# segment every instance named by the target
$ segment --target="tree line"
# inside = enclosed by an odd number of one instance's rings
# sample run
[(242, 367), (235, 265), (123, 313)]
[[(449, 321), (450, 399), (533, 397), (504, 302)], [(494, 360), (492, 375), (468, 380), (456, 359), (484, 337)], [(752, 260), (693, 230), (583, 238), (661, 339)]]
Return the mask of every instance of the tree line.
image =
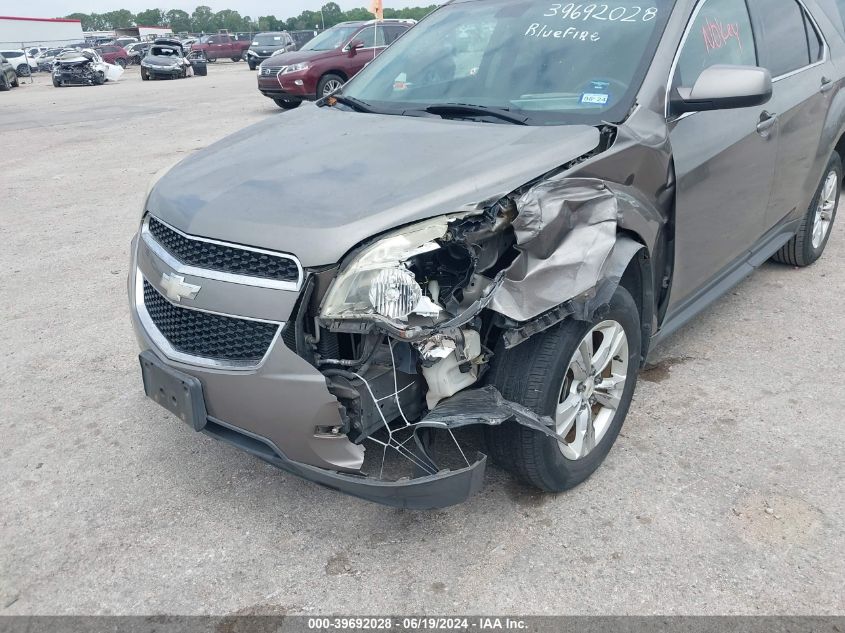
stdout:
[[(373, 14), (365, 7), (342, 11), (337, 2), (329, 2), (322, 6), (322, 11), (304, 11), (298, 16), (284, 19), (271, 15), (254, 18), (240, 15), (238, 11), (227, 9), (214, 12), (207, 6), (199, 6), (191, 13), (181, 10), (148, 9), (135, 14), (125, 9), (101, 13), (73, 13), (64, 17), (81, 20), (83, 30), (107, 30), (142, 25), (146, 26), (169, 25), (174, 32), (211, 33), (224, 29), (234, 32), (241, 32), (320, 29), (327, 28), (344, 21), (373, 19)], [(420, 19), (435, 9), (437, 5), (398, 9), (384, 8), (384, 18)]]

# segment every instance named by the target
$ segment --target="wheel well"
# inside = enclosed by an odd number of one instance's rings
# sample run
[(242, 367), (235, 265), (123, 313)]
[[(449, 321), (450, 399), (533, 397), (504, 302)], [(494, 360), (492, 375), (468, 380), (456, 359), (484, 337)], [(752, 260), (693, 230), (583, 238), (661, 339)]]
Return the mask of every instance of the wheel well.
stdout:
[(845, 133), (843, 133), (838, 140), (833, 150), (840, 156), (840, 158), (845, 165)]
[(344, 81), (344, 82), (348, 81), (348, 76), (343, 71), (337, 70), (328, 70), (321, 75), (320, 80), (322, 80), (326, 75), (331, 74), (337, 75), (341, 77)]
[[(643, 248), (630, 261), (620, 280), (620, 285), (626, 289), (632, 296), (637, 306), (641, 323), (641, 363), (645, 363), (648, 353), (652, 330), (654, 311), (654, 295), (651, 266), (651, 259), (647, 250)], [(635, 236), (631, 236), (640, 242)]]

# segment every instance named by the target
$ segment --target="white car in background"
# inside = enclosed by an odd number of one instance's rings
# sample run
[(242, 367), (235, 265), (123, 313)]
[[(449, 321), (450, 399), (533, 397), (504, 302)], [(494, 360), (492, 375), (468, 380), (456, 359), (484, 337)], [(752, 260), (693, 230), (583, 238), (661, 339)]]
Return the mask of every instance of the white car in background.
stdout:
[(4, 50), (0, 51), (3, 56), (15, 69), (17, 76), (28, 76), (30, 73), (38, 70), (38, 65), (34, 58), (29, 56), (24, 50), (20, 49), (14, 50)]

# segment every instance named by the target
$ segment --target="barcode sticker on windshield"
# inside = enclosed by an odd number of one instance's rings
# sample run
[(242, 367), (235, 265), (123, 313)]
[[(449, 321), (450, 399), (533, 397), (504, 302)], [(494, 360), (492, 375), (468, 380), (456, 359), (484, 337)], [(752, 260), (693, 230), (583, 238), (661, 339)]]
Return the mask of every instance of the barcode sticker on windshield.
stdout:
[(609, 98), (609, 94), (589, 93), (583, 93), (580, 100), (580, 104), (596, 104), (603, 105), (607, 103)]

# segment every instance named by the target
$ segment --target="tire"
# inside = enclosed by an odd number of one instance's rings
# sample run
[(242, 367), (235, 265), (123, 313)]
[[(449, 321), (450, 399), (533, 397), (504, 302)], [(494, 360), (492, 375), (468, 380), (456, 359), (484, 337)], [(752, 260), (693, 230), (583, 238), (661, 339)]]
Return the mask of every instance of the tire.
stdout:
[(240, 56), (235, 56), (230, 58), (232, 62), (237, 62), (242, 61), (242, 57)]
[(248, 60), (248, 64), (249, 70), (253, 71), (256, 70), (256, 66), (254, 62), (250, 60)]
[(62, 82), (59, 80), (54, 76), (52, 79), (52, 84), (53, 82), (54, 87), (62, 87)]
[(7, 91), (11, 90), (12, 85), (4, 73), (2, 77), (2, 81), (0, 81), (0, 91)]
[(98, 71), (94, 73), (94, 85), (102, 85), (104, 84), (106, 80), (104, 74)]
[(14, 87), (19, 87), (20, 84), (17, 75), (15, 74), (11, 82), (11, 86)]
[(142, 67), (140, 72), (141, 78), (144, 82), (145, 81), (149, 80), (149, 76), (146, 70)]
[(127, 61), (126, 60), (122, 58), (118, 58), (116, 61), (116, 65), (120, 66), (121, 68), (125, 69), (127, 65)]
[[(555, 410), (572, 398), (575, 419), (588, 411), (600, 410), (595, 418), (597, 431), (600, 422), (602, 430), (592, 450), (586, 451), (587, 442), (581, 444), (584, 455), (580, 457), (565, 456), (564, 451), (572, 452), (578, 443), (577, 422), (568, 433), (557, 429), (560, 434), (572, 439), (570, 444), (562, 444), (546, 435), (513, 422), (506, 423), (500, 427), (482, 427), (492, 460), (528, 484), (547, 492), (559, 492), (572, 488), (587, 479), (602, 463), (616, 439), (629, 409), (637, 379), (641, 346), (640, 320), (637, 305), (627, 290), (620, 286), (611, 300), (608, 312), (595, 322), (591, 323), (569, 319), (508, 351), (499, 343), (486, 382), (497, 387), (505, 398), (528, 407), (537, 412), (555, 418)], [(624, 331), (627, 342), (627, 359), (620, 352), (609, 361), (610, 369), (624, 367), (625, 380), (620, 390), (612, 392), (619, 399), (613, 410), (598, 404), (584, 406), (586, 395), (593, 392), (592, 379), (589, 388), (582, 391), (577, 381), (571, 379), (570, 364), (585, 336), (594, 328), (605, 326), (611, 332)], [(605, 394), (598, 386), (595, 394)], [(605, 376), (606, 384), (614, 384)]]
[(285, 110), (291, 110), (297, 108), (302, 104), (301, 100), (289, 99), (284, 99), (278, 98), (273, 100), (277, 106)]
[(843, 181), (843, 170), (842, 161), (838, 153), (834, 152), (828, 162), (819, 185), (806, 213), (794, 237), (771, 258), (776, 262), (799, 267), (809, 266), (820, 258), (828, 242), (835, 219)]
[(346, 82), (341, 76), (330, 73), (323, 76), (318, 83), (317, 87), (316, 96), (318, 99), (324, 97), (327, 93), (332, 91), (344, 83)]
[(30, 76), (31, 70), (28, 64), (20, 64), (16, 69), (16, 73), (19, 77), (23, 77)]

